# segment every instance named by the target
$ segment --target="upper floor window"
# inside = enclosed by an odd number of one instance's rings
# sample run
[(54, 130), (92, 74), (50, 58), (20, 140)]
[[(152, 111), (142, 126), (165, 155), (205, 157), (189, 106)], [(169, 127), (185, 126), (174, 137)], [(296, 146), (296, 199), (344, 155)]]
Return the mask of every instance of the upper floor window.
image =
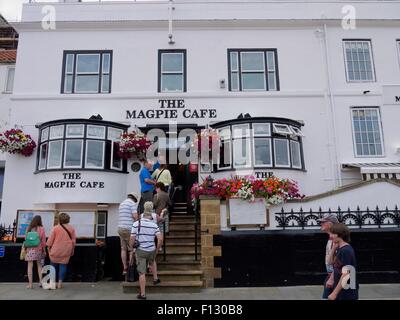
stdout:
[(228, 52), (229, 86), (229, 91), (274, 91), (279, 90), (277, 57), (277, 49), (229, 49)]
[(186, 50), (159, 50), (159, 63), (158, 92), (186, 92)]
[(76, 121), (77, 120), (67, 120), (63, 122), (60, 121), (44, 124), (40, 127), (37, 170), (66, 169), (94, 169), (123, 171), (127, 163), (118, 157), (118, 140), (122, 133), (126, 130), (126, 126), (109, 123)]
[(112, 58), (112, 51), (64, 51), (62, 83), (61, 93), (111, 93)]
[(13, 89), (14, 82), (15, 68), (14, 66), (7, 68), (7, 73), (5, 85), (5, 92), (8, 93), (12, 93)]
[(382, 130), (379, 112), (379, 108), (354, 108), (350, 111), (352, 112), (353, 134), (354, 139), (355, 151), (356, 156), (360, 157), (364, 157), (383, 156), (384, 154), (383, 147)]
[(220, 139), (220, 144), (219, 161), (217, 167), (218, 170), (236, 169), (253, 167), (256, 168), (279, 168), (304, 169), (301, 137), (303, 136), (299, 125), (295, 123), (273, 123), (267, 122), (257, 119), (256, 122), (233, 124), (218, 128)]
[(399, 65), (400, 63), (400, 40), (397, 40), (397, 48), (399, 60)]
[(347, 81), (350, 82), (375, 82), (375, 73), (373, 61), (372, 49), (370, 40), (343, 40), (345, 60)]

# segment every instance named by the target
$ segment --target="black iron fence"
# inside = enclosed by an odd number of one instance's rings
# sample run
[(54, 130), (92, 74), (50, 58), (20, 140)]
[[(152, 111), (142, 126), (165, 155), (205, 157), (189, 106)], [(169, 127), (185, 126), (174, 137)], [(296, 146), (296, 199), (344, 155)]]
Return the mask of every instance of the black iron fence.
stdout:
[(197, 202), (194, 204), (195, 225), (194, 224), (195, 232), (195, 243), (194, 241), (195, 247), (195, 261), (198, 261), (199, 257), (198, 246), (198, 242), (200, 223), (200, 203), (199, 201), (195, 201)]
[(349, 208), (346, 210), (342, 210), (339, 206), (337, 210), (322, 211), (321, 206), (318, 211), (312, 211), (312, 209), (304, 211), (301, 207), (299, 211), (290, 210), (288, 213), (282, 208), (281, 212), (275, 213), (275, 219), (277, 223), (277, 228), (288, 229), (307, 229), (318, 228), (321, 223), (317, 220), (322, 218), (326, 214), (335, 214), (340, 222), (345, 224), (350, 227), (355, 228), (376, 228), (389, 227), (400, 228), (400, 212), (397, 206), (393, 209), (384, 208), (382, 211), (378, 206), (374, 209), (369, 209), (368, 206), (365, 210), (361, 210), (358, 205), (355, 211)]
[(16, 236), (16, 221), (14, 221), (12, 227), (10, 224), (7, 228), (7, 226), (3, 224), (0, 224), (0, 242), (9, 242), (7, 241), (14, 242)]

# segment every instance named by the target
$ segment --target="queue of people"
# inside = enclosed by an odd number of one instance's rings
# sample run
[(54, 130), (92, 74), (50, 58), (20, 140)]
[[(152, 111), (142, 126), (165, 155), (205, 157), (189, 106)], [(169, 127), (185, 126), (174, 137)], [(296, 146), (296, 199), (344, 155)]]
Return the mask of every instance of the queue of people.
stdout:
[(69, 224), (70, 218), (68, 214), (64, 213), (60, 213), (58, 217), (59, 222), (53, 228), (46, 243), (46, 239), (45, 230), (43, 226), (41, 217), (40, 215), (34, 216), (26, 232), (26, 238), (21, 251), (21, 258), (28, 262), (27, 270), (28, 276), (28, 289), (33, 289), (33, 270), (34, 262), (36, 262), (39, 280), (39, 286), (42, 287), (42, 268), (44, 264), (44, 260), (47, 254), (46, 247), (47, 245), (51, 265), (56, 269), (56, 279), (58, 278), (57, 288), (62, 289), (62, 283), (65, 279), (68, 264), (70, 259), (74, 254), (74, 250), (76, 242), (76, 236), (74, 228)]
[(156, 285), (161, 282), (157, 274), (157, 267), (156, 258), (157, 254), (161, 249), (163, 242), (163, 231), (168, 232), (168, 208), (171, 202), (167, 192), (172, 184), (171, 174), (166, 165), (157, 163), (154, 165), (146, 160), (139, 175), (140, 184), (141, 188), (140, 197), (134, 193), (129, 193), (127, 199), (120, 204), (119, 211), (119, 218), (118, 231), (121, 243), (121, 257), (123, 265), (123, 274), (126, 278), (130, 266), (136, 264), (137, 270), (139, 277), (140, 292), (136, 298), (143, 300), (146, 299), (145, 288), (147, 271), (151, 272), (153, 276), (153, 284)]

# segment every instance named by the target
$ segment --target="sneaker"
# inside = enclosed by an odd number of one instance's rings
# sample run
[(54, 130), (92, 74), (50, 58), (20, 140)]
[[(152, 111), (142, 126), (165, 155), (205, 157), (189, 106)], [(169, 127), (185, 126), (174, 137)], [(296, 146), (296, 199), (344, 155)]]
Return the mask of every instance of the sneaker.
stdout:
[(153, 280), (153, 285), (156, 285), (160, 283), (161, 282), (159, 278), (155, 280)]
[(146, 296), (139, 294), (137, 295), (137, 299), (142, 300), (146, 300)]

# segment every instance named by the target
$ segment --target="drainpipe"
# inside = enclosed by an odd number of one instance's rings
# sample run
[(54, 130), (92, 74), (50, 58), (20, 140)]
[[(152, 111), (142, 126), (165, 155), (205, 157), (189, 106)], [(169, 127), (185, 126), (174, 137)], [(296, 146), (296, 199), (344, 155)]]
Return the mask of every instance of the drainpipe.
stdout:
[(172, 45), (173, 44), (175, 43), (173, 39), (172, 26), (173, 17), (172, 13), (175, 8), (174, 6), (173, 8), (173, 0), (169, 0), (169, 4), (168, 9), (169, 13), (168, 17), (169, 27), (169, 33), (168, 35), (169, 41), (168, 43)]
[(334, 183), (335, 189), (342, 186), (342, 174), (339, 159), (337, 140), (336, 132), (337, 134), (336, 122), (335, 107), (334, 96), (332, 90), (332, 80), (331, 75), (330, 60), (328, 40), (328, 32), (326, 23), (324, 23), (323, 30), (323, 37), (325, 53), (325, 58), (327, 77), (327, 93), (329, 97), (329, 108), (331, 118), (331, 122), (333, 137), (332, 142), (333, 140), (334, 168)]

